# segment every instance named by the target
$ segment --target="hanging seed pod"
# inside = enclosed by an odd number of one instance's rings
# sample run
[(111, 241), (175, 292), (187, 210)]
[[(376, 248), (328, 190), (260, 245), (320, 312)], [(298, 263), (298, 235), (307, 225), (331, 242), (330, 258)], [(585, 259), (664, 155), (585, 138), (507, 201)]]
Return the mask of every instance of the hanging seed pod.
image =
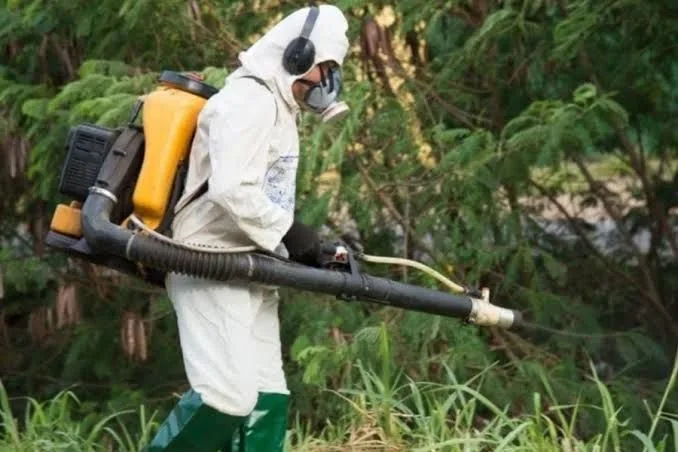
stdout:
[(128, 353), (127, 349), (126, 330), (126, 320), (123, 315), (120, 326), (120, 338), (119, 336), (120, 344), (124, 354), (127, 355)]
[(55, 300), (55, 308), (57, 324), (57, 328), (60, 329), (66, 324), (66, 298), (64, 288), (64, 286), (59, 286)]
[(73, 296), (70, 300), (69, 307), (68, 305), (69, 310), (68, 310), (72, 325), (76, 325), (80, 324), (81, 320), (81, 308), (80, 306), (77, 292), (74, 286), (73, 291)]
[(135, 321), (133, 312), (127, 311), (123, 313), (121, 329), (121, 342), (124, 353), (129, 358), (133, 358), (135, 353), (136, 344), (135, 331)]
[(136, 350), (136, 358), (143, 362), (147, 360), (147, 355), (148, 355), (146, 335), (145, 326), (143, 318), (136, 313), (135, 322), (135, 328)]
[(55, 309), (57, 317), (57, 328), (61, 328), (65, 326), (69, 326), (78, 323), (80, 315), (75, 284), (71, 283), (70, 284), (59, 286), (55, 303)]

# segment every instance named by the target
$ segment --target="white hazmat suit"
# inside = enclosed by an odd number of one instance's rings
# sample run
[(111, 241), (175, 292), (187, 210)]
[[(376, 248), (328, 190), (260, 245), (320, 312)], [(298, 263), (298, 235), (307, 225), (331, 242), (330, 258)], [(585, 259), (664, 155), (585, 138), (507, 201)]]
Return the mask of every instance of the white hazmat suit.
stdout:
[[(310, 9), (304, 8), (289, 15), (238, 57), (242, 66), (228, 76), (224, 87), (208, 100), (200, 115), (191, 151), (184, 193), (176, 208), (178, 212), (172, 225), (174, 238), (180, 241), (224, 248), (252, 246), (285, 254), (281, 241), (294, 220), (296, 174), (299, 156), (297, 121), (300, 108), (293, 95), (292, 84), (303, 75), (291, 75), (283, 68), (283, 54), (289, 42), (299, 36)], [(161, 428), (150, 450), (229, 450), (234, 431), (240, 431), (240, 450), (281, 451), (286, 427), (287, 387), (283, 370), (278, 314), (278, 295), (275, 288), (251, 284), (236, 284), (204, 280), (170, 273), (166, 281), (168, 293), (176, 312), (184, 366), (191, 389)], [(315, 47), (314, 64), (330, 60), (341, 66), (348, 51), (347, 22), (340, 9), (322, 4), (310, 37)], [(185, 204), (206, 180), (209, 188), (203, 196)], [(277, 415), (267, 405), (266, 396), (279, 406)], [(219, 430), (226, 439), (212, 438)], [(254, 420), (253, 410), (259, 414), (259, 426)], [(247, 440), (253, 443), (242, 448)]]

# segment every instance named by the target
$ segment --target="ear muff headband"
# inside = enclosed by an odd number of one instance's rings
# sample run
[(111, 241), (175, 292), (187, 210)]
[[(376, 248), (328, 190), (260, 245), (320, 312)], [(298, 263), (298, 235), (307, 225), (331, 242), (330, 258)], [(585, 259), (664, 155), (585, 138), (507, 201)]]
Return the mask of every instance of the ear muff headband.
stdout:
[(290, 42), (285, 50), (283, 57), (283, 66), (287, 72), (293, 75), (299, 75), (308, 71), (313, 64), (315, 56), (315, 50), (313, 42), (309, 38), (319, 14), (319, 8), (316, 6), (311, 6), (301, 32), (300, 36)]

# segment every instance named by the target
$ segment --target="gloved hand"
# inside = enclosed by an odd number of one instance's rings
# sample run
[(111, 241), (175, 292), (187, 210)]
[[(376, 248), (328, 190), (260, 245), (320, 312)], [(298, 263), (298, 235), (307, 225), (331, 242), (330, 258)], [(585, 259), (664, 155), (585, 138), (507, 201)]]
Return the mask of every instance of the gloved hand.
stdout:
[(289, 258), (296, 262), (315, 267), (319, 266), (319, 261), (321, 253), (321, 239), (318, 233), (312, 228), (296, 220), (295, 220), (290, 228), (283, 238), (282, 241), (289, 253)]

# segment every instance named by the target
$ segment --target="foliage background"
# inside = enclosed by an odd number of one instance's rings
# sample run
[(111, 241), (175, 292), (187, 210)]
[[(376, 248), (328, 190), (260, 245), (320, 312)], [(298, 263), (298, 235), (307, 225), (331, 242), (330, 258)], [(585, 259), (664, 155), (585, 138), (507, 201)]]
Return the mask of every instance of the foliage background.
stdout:
[[(284, 350), (293, 400), (294, 430), (340, 443), (350, 441), (339, 426), (333, 437), (327, 425), (354, 413), (340, 397), (328, 397), (326, 391), (356, 390), (357, 401), (378, 394), (368, 409), (404, 413), (394, 404), (413, 399), (396, 391), (405, 380), (453, 385), (478, 376), (478, 393), (511, 416), (535, 415), (561, 404), (601, 404), (601, 381), (623, 409), (615, 415), (641, 431), (675, 433), (676, 421), (652, 425), (669, 378), (678, 339), (677, 260), (678, 170), (676, 148), (678, 112), (678, 7), (670, 2), (630, 0), (409, 0), (400, 2), (335, 1), (349, 16), (352, 51), (344, 74), (351, 115), (341, 126), (326, 127), (310, 116), (301, 120), (303, 159), (298, 180), (299, 216), (333, 236), (350, 237), (371, 254), (419, 259), (465, 283), (490, 287), (495, 303), (524, 311), (533, 321), (571, 334), (542, 330), (515, 333), (470, 327), (456, 321), (285, 290), (282, 309)], [(0, 312), (0, 376), (8, 394), (45, 400), (72, 386), (82, 401), (76, 415), (96, 416), (142, 405), (164, 414), (186, 387), (172, 310), (164, 293), (51, 252), (42, 243), (55, 205), (64, 201), (57, 189), (68, 127), (86, 120), (113, 127), (126, 118), (137, 96), (153, 88), (159, 70), (201, 71), (217, 87), (237, 62), (237, 52), (302, 1), (219, 2), (210, 0), (79, 1), (2, 0), (0, 11)], [(373, 421), (392, 445), (450, 440), (459, 430), (396, 434), (380, 416), (340, 425), (355, 433)], [(574, 425), (558, 434), (594, 441), (610, 429), (610, 412), (594, 410), (578, 416), (566, 410)], [(432, 287), (436, 283), (418, 272), (397, 267), (371, 266), (369, 272)], [(466, 418), (450, 404), (440, 419), (467, 419), (469, 433), (495, 415), (486, 404)], [(671, 392), (663, 408), (677, 413), (678, 400)], [(424, 407), (442, 405), (443, 395), (431, 395)], [(123, 339), (131, 330), (139, 340), (133, 348)], [(19, 417), (26, 406), (18, 399), (10, 404)]]

